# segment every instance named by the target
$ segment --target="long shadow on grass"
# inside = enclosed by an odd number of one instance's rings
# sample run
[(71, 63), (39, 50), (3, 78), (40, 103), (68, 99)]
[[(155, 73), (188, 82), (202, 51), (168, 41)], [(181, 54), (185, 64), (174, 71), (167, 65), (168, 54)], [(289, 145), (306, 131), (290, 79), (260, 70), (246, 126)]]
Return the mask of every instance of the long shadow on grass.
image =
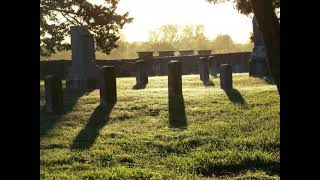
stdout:
[(115, 104), (110, 104), (106, 106), (100, 106), (102, 105), (97, 106), (93, 113), (92, 114), (89, 119), (89, 121), (85, 128), (80, 131), (80, 132), (74, 140), (71, 146), (71, 149), (77, 149), (81, 150), (90, 148), (94, 143), (96, 139), (99, 134), (99, 131), (105, 126), (109, 119), (110, 114)]
[(81, 97), (85, 94), (87, 94), (91, 92), (93, 90), (85, 92), (81, 92), (69, 89), (64, 89), (63, 95), (64, 97), (64, 109), (62, 113), (61, 114), (57, 114), (46, 112), (45, 107), (45, 105), (41, 108), (40, 113), (40, 138), (46, 135), (50, 130), (54, 128), (59, 121), (60, 121), (63, 116), (63, 115), (72, 110), (75, 105), (80, 97)]
[(232, 101), (233, 103), (242, 104), (240, 105), (245, 105), (246, 103), (243, 97), (240, 92), (236, 89), (231, 89), (233, 90), (225, 90), (225, 92), (227, 95), (230, 101)]
[(187, 120), (185, 110), (184, 100), (183, 95), (179, 96), (174, 96), (170, 97), (169, 95), (169, 126), (172, 128), (181, 128), (183, 129), (187, 127)]

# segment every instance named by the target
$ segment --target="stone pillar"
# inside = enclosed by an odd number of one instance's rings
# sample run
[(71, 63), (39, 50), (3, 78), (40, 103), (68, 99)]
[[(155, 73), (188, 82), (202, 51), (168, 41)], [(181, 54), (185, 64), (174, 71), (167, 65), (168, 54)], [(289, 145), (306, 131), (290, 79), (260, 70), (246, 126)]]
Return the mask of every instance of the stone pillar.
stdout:
[(113, 66), (102, 66), (99, 70), (100, 91), (100, 104), (104, 106), (108, 105), (109, 104), (115, 104), (117, 100), (116, 80), (115, 67)]
[(220, 67), (220, 84), (221, 88), (225, 90), (225, 91), (229, 91), (233, 89), (232, 80), (232, 66), (229, 64), (222, 64)]
[(137, 52), (138, 56), (138, 57), (140, 60), (144, 60), (145, 62), (146, 71), (149, 75), (153, 75), (161, 73), (160, 72), (159, 66), (160, 66), (158, 61), (155, 60), (153, 54), (155, 52), (151, 51), (140, 51), (142, 52)]
[(199, 62), (199, 68), (200, 80), (204, 82), (202, 83), (207, 83), (209, 80), (208, 65), (208, 58), (206, 57), (200, 57)]
[(147, 74), (144, 60), (140, 60), (136, 61), (136, 85), (146, 85), (148, 82), (148, 76)]
[(46, 107), (46, 111), (49, 112), (56, 113), (58, 114), (63, 112), (63, 94), (62, 83), (61, 79), (56, 76), (50, 75), (49, 75), (45, 77), (45, 93)]
[(209, 56), (208, 59), (209, 57), (210, 71), (211, 75), (216, 78), (217, 76), (218, 67), (216, 62), (214, 58), (214, 56)]
[[(159, 59), (155, 59), (154, 58), (153, 63), (152, 69), (154, 73), (152, 74), (156, 75), (160, 75), (161, 73), (161, 64)], [(165, 57), (174, 56), (174, 51), (159, 51), (159, 57)]]
[(198, 55), (210, 55), (212, 51), (213, 50), (198, 50)]
[(86, 27), (80, 26), (71, 26), (71, 38), (72, 60), (72, 64), (69, 70), (67, 78), (67, 87), (69, 88), (86, 91), (90, 89), (95, 89), (97, 86), (97, 80), (98, 70), (96, 66), (95, 60), (95, 56), (94, 39), (92, 34), (88, 31)]
[(182, 96), (182, 68), (181, 63), (182, 62), (173, 60), (168, 63), (168, 91), (169, 97), (180, 96)]

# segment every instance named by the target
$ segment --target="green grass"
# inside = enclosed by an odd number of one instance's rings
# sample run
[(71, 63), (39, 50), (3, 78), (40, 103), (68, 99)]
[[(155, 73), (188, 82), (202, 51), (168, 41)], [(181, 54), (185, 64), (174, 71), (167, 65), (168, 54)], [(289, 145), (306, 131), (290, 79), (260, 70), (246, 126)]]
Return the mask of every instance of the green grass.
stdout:
[[(169, 108), (167, 77), (149, 77), (149, 83), (146, 88), (137, 90), (133, 89), (135, 78), (117, 78), (118, 101), (114, 107), (104, 108), (99, 107), (99, 89), (83, 95), (65, 91), (65, 112), (62, 116), (46, 113), (43, 108), (45, 102), (44, 97), (43, 81), (40, 82), (40, 106), (41, 110), (40, 119), (40, 166), (41, 179), (217, 179), (279, 179), (280, 173), (280, 99), (275, 85), (268, 84), (261, 79), (249, 78), (247, 74), (233, 74), (234, 91), (228, 95), (220, 88), (219, 79), (212, 79), (214, 86), (204, 86), (199, 79), (199, 75), (191, 75), (183, 76), (183, 99), (174, 101), (175, 107)], [(169, 120), (173, 118), (186, 121), (186, 128), (171, 128)]]

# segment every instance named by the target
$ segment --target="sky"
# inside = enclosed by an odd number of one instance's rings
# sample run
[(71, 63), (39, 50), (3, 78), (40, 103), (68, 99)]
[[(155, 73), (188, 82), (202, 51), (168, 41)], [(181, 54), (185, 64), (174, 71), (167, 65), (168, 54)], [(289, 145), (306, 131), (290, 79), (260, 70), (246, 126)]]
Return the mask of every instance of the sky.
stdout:
[[(252, 18), (241, 14), (235, 9), (231, 3), (211, 4), (204, 0), (120, 0), (118, 7), (118, 12), (120, 13), (129, 12), (129, 16), (134, 18), (132, 23), (125, 25), (122, 31), (124, 35), (125, 40), (130, 42), (137, 41), (148, 41), (149, 32), (158, 28), (162, 25), (169, 24), (176, 24), (179, 26), (190, 24), (200, 24), (205, 26), (205, 35), (210, 39), (214, 39), (219, 34), (229, 34), (236, 43), (245, 43), (249, 41), (250, 32), (252, 32)], [(104, 0), (89, 0), (94, 3), (99, 4), (104, 3)]]

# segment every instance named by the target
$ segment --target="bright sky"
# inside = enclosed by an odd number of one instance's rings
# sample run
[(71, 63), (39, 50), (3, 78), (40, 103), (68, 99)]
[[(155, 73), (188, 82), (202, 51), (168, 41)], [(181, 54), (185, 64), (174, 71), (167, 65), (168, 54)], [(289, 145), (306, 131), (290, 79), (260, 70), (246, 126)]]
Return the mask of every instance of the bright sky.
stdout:
[[(234, 9), (232, 3), (211, 4), (204, 0), (120, 0), (118, 7), (118, 12), (122, 13), (125, 12), (129, 12), (129, 16), (134, 18), (133, 22), (124, 26), (123, 33), (126, 40), (130, 42), (137, 41), (144, 41), (148, 40), (149, 31), (154, 30), (162, 25), (169, 24), (176, 24), (181, 26), (188, 24), (201, 24), (205, 26), (206, 36), (211, 39), (215, 38), (219, 34), (229, 34), (235, 42), (244, 43), (249, 42), (249, 36), (252, 31), (252, 22), (251, 18), (238, 13), (238, 11)], [(98, 3), (104, 2), (104, 0), (91, 0), (91, 2)]]

